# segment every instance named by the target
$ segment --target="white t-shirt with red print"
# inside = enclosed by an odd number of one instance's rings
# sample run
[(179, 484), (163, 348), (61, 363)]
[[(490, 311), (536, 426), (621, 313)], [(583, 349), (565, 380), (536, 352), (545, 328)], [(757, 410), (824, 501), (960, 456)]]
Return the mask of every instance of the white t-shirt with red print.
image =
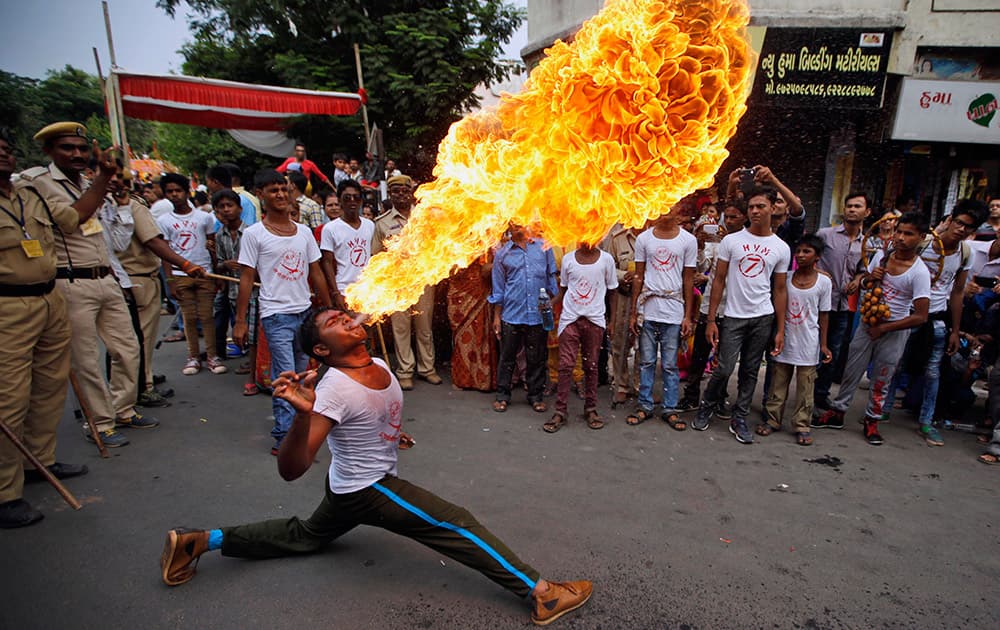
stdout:
[(829, 276), (819, 272), (815, 281), (809, 289), (800, 289), (794, 285), (792, 273), (787, 276), (787, 303), (785, 320), (784, 343), (782, 351), (774, 360), (783, 363), (798, 366), (817, 366), (820, 361), (820, 332), (819, 319), (820, 313), (831, 311), (832, 282)]
[(566, 288), (562, 303), (562, 310), (558, 326), (558, 334), (562, 333), (567, 326), (583, 316), (599, 327), (606, 328), (605, 309), (605, 298), (607, 291), (618, 288), (618, 282), (614, 258), (609, 253), (602, 250), (597, 260), (589, 264), (582, 264), (577, 261), (575, 251), (569, 252), (563, 256), (560, 277), (560, 285)]
[(396, 475), (399, 438), (401, 432), (403, 395), (398, 381), (382, 360), (375, 358), (373, 362), (390, 374), (390, 384), (382, 390), (368, 388), (335, 368), (330, 368), (317, 385), (313, 411), (327, 418), (334, 424), (327, 436), (327, 443), (332, 455), (329, 471), (330, 490), (337, 495), (359, 491), (382, 479), (387, 474)]
[(262, 319), (271, 315), (301, 313), (311, 306), (309, 281), (309, 264), (319, 260), (320, 252), (308, 226), (296, 223), (297, 233), (291, 236), (278, 236), (268, 231), (262, 222), (246, 227), (242, 237), (238, 263), (256, 269), (261, 281), (259, 296), (260, 315)]
[(680, 324), (685, 316), (683, 292), (683, 273), (685, 268), (695, 268), (697, 264), (698, 247), (696, 238), (682, 228), (674, 238), (664, 239), (656, 237), (651, 227), (637, 237), (634, 248), (635, 254), (635, 261), (645, 263), (645, 271), (643, 281), (643, 293), (648, 294), (640, 308), (645, 320), (671, 324)]
[(342, 292), (359, 278), (371, 256), (375, 225), (371, 220), (361, 217), (361, 225), (356, 229), (340, 218), (324, 225), (321, 233), (320, 250), (332, 252), (336, 263), (336, 282), (338, 291)]
[(725, 316), (736, 318), (755, 318), (775, 313), (772, 301), (771, 280), (773, 272), (786, 273), (790, 263), (791, 255), (789, 246), (775, 234), (764, 237), (754, 235), (747, 229), (723, 237), (718, 250), (718, 260), (729, 264), (725, 282), (727, 297)]
[[(898, 275), (884, 274), (881, 284), (884, 299), (890, 310), (888, 321), (897, 321), (906, 317), (910, 314), (913, 302), (919, 298), (931, 298), (931, 290), (930, 273), (923, 260), (917, 257), (913, 264), (906, 271)], [(869, 273), (881, 264), (884, 253), (877, 251), (868, 267)]]
[[(174, 212), (165, 213), (155, 220), (163, 235), (173, 251), (190, 262), (206, 269), (211, 269), (211, 256), (206, 246), (208, 234), (214, 233), (214, 220), (212, 216), (203, 212), (193, 210), (186, 214), (178, 214)], [(174, 266), (173, 276), (186, 276), (185, 272)]]

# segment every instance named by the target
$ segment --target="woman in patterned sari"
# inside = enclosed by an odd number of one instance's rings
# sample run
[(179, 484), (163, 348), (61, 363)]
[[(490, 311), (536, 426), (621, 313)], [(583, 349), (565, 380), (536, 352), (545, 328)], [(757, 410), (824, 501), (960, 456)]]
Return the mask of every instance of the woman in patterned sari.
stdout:
[(492, 329), (492, 311), (487, 299), (491, 291), (490, 283), (493, 257), (492, 252), (451, 276), (447, 294), (447, 307), (448, 317), (453, 333), (453, 353), (451, 361), (451, 376), (453, 385), (463, 389), (474, 389), (486, 392), (495, 390), (498, 359), (497, 341)]

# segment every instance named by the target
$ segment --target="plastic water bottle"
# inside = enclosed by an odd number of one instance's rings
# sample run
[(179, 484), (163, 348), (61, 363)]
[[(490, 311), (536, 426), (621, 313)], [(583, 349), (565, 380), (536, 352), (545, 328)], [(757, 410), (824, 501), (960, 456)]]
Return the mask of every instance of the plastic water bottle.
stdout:
[(538, 304), (542, 319), (542, 326), (545, 331), (550, 331), (554, 329), (554, 315), (551, 301), (544, 287), (540, 289)]

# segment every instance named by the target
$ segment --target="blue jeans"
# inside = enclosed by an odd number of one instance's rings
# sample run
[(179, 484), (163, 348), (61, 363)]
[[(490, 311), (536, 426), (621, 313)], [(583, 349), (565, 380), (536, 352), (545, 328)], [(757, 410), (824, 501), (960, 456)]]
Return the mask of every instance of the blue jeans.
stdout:
[(920, 425), (931, 425), (934, 415), (940, 383), (940, 371), (941, 363), (945, 353), (948, 333), (946, 323), (941, 320), (935, 320), (931, 322), (933, 329), (933, 338), (932, 345), (925, 370), (924, 381), (923, 399), (919, 416)]
[(826, 404), (829, 398), (833, 381), (839, 381), (843, 372), (844, 358), (852, 338), (853, 321), (855, 313), (848, 311), (830, 311), (829, 317), (828, 331), (827, 335), (828, 341), (827, 345), (833, 358), (829, 364), (820, 364), (817, 373), (814, 389), (814, 400), (818, 403)]
[[(262, 319), (261, 324), (265, 333), (271, 358), (271, 373), (272, 383), (283, 371), (293, 371), (300, 372), (306, 369), (309, 359), (300, 346), (297, 333), (311, 311), (311, 308), (296, 314), (274, 314)], [(274, 418), (274, 425), (271, 434), (278, 445), (289, 430), (295, 417), (295, 411), (289, 403), (276, 397), (272, 397), (272, 406)]]
[(658, 348), (662, 371), (663, 391), (662, 405), (665, 412), (676, 411), (679, 389), (679, 378), (677, 364), (677, 357), (680, 333), (680, 325), (645, 320), (642, 325), (639, 342), (640, 360), (640, 381), (638, 397), (639, 407), (647, 411), (653, 410), (652, 388), (654, 382)]

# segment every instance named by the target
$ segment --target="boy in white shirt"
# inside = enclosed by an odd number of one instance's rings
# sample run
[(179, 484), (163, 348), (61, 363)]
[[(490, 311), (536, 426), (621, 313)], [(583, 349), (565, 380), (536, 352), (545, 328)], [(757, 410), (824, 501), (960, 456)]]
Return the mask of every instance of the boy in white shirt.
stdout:
[(346, 301), (342, 292), (358, 279), (371, 257), (375, 226), (374, 222), (359, 215), (364, 197), (360, 183), (348, 178), (340, 181), (337, 190), (342, 210), (342, 217), (324, 225), (321, 232), (320, 247), (322, 254), (322, 261), (321, 265), (335, 305), (346, 310)]
[[(761, 361), (773, 333), (774, 352), (780, 353), (784, 346), (785, 313), (787, 304), (786, 282), (791, 250), (783, 240), (772, 232), (771, 217), (777, 197), (776, 190), (757, 187), (747, 193), (749, 228), (724, 237), (719, 247), (716, 273), (712, 283), (710, 304), (707, 316), (706, 337), (716, 350), (719, 363), (708, 383), (694, 425), (695, 430), (706, 430), (713, 415), (723, 402), (728, 381), (738, 360), (740, 367), (738, 382), (738, 394), (729, 431), (743, 444), (752, 444), (753, 436), (746, 424), (750, 404), (756, 385)], [(724, 289), (726, 293), (726, 311), (721, 327), (715, 322)]]
[[(216, 291), (215, 281), (208, 278), (192, 278), (180, 269), (174, 269), (169, 262), (163, 261), (163, 267), (167, 280), (168, 291), (173, 294), (181, 309), (188, 350), (188, 358), (182, 372), (185, 376), (197, 374), (201, 369), (198, 328), (200, 322), (206, 348), (207, 359), (206, 366), (214, 375), (228, 372), (217, 352), (214, 317), (214, 298)], [(173, 204), (173, 210), (157, 217), (157, 223), (164, 237), (173, 251), (193, 264), (206, 269), (213, 268), (212, 259), (207, 245), (210, 238), (214, 239), (214, 218), (209, 214), (195, 210), (188, 201), (190, 185), (187, 177), (174, 173), (166, 173), (161, 178), (160, 182), (167, 199)]]
[[(700, 406), (701, 392), (701, 384), (712, 348), (705, 336), (707, 324), (707, 316), (711, 298), (711, 285), (716, 273), (717, 245), (709, 258), (703, 251), (699, 261), (699, 270), (707, 275), (707, 283), (700, 302), (698, 318), (695, 327), (692, 354), (688, 369), (688, 376), (682, 398), (678, 405), (681, 411), (697, 410)], [(741, 231), (747, 222), (746, 207), (739, 200), (729, 200), (724, 205), (723, 224), (719, 226), (720, 238)], [(720, 418), (730, 418), (728, 405), (723, 401), (716, 413)], [(722, 294), (717, 315), (720, 319), (725, 316), (725, 292)]]
[[(680, 209), (676, 207), (660, 217), (652, 227), (639, 235), (635, 243), (635, 272), (632, 291), (633, 306), (629, 327), (639, 339), (639, 353), (640, 381), (637, 409), (625, 419), (628, 425), (635, 426), (652, 417), (654, 407), (652, 392), (658, 353), (661, 363), (663, 387), (662, 419), (677, 431), (688, 427), (680, 418), (678, 410), (679, 380), (677, 365), (677, 354), (680, 338), (692, 334), (693, 283), (698, 251), (697, 239), (679, 226)], [(641, 327), (637, 317), (641, 310), (643, 317)]]
[(794, 371), (796, 378), (797, 402), (793, 420), (798, 445), (811, 446), (813, 440), (809, 430), (813, 407), (813, 392), (818, 362), (829, 363), (833, 358), (827, 346), (827, 333), (831, 306), (832, 280), (827, 274), (817, 271), (816, 265), (825, 246), (824, 241), (813, 233), (802, 238), (796, 246), (795, 256), (797, 268), (787, 282), (787, 308), (785, 320), (785, 344), (781, 352), (773, 355), (773, 379), (764, 414), (765, 421), (756, 428), (757, 435), (766, 436), (781, 429), (789, 385)]
[(607, 291), (617, 289), (618, 283), (615, 263), (610, 254), (591, 245), (581, 243), (577, 249), (566, 254), (562, 259), (561, 286), (562, 311), (558, 325), (559, 359), (557, 397), (554, 416), (542, 426), (546, 432), (555, 433), (566, 423), (567, 405), (577, 354), (582, 351), (585, 391), (584, 417), (590, 429), (601, 429), (605, 425), (597, 410), (598, 363), (606, 325), (605, 314), (605, 298)]
[[(944, 248), (942, 253), (931, 234), (926, 238), (920, 256), (931, 272), (943, 268), (931, 286), (928, 321), (912, 333), (908, 340), (901, 362), (912, 379), (923, 375), (923, 394), (919, 411), (920, 434), (930, 446), (944, 446), (941, 434), (933, 424), (938, 398), (941, 375), (941, 364), (946, 354), (951, 355), (958, 349), (963, 306), (963, 297), (971, 264), (971, 250), (965, 241), (982, 221), (986, 211), (985, 204), (977, 200), (966, 199), (958, 202), (944, 224), (935, 230)], [(895, 400), (895, 390), (901, 374), (897, 374), (887, 400)]]
[[(259, 275), (261, 285), (258, 299), (260, 320), (271, 356), (271, 372), (272, 382), (285, 371), (303, 371), (309, 361), (298, 341), (297, 332), (311, 311), (310, 283), (314, 286), (317, 300), (325, 306), (330, 306), (330, 295), (319, 263), (320, 253), (310, 228), (290, 220), (291, 202), (284, 176), (271, 168), (256, 172), (254, 183), (256, 195), (262, 202), (264, 211), (262, 221), (245, 229), (240, 243), (239, 262), (241, 269), (233, 337), (236, 344), (244, 346), (248, 337), (248, 311), (255, 275)], [(272, 402), (274, 425), (271, 434), (275, 442), (270, 454), (277, 455), (280, 444), (291, 427), (295, 414), (291, 404), (274, 395)]]
[[(812, 428), (844, 428), (844, 414), (851, 403), (868, 364), (872, 363), (872, 376), (864, 424), (864, 436), (871, 445), (880, 445), (884, 441), (878, 430), (878, 421), (883, 417), (886, 398), (895, 370), (901, 358), (911, 329), (924, 323), (928, 319), (930, 288), (930, 273), (916, 252), (928, 230), (926, 219), (914, 212), (908, 212), (898, 219), (893, 237), (895, 246), (887, 261), (883, 261), (882, 252), (876, 253), (868, 267), (868, 272), (862, 285), (865, 290), (882, 294), (890, 310), (889, 320), (872, 324), (863, 319), (850, 344), (847, 363), (836, 398), (831, 400), (831, 408), (811, 423)], [(873, 285), (874, 281), (881, 281), (880, 288)]]

